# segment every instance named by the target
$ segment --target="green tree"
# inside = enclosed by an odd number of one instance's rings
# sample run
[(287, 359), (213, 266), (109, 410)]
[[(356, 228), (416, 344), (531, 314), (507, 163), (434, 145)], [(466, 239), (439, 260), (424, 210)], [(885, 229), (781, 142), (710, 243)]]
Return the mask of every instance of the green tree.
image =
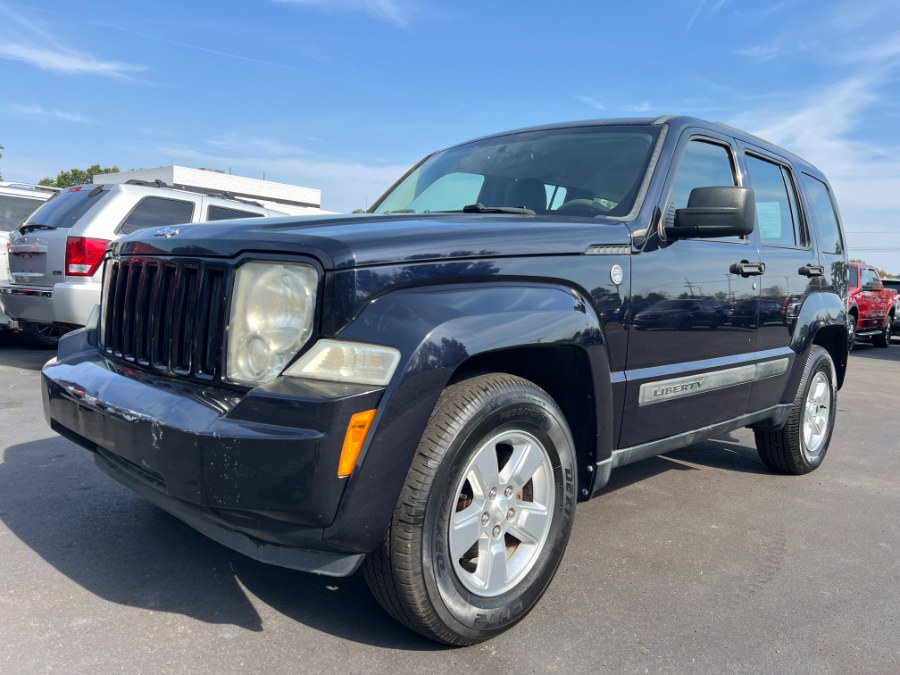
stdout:
[(90, 183), (94, 175), (119, 172), (119, 168), (116, 166), (101, 168), (99, 164), (95, 164), (85, 169), (73, 168), (67, 171), (60, 171), (57, 175), (55, 180), (48, 176), (40, 180), (38, 184), (55, 187), (65, 187)]

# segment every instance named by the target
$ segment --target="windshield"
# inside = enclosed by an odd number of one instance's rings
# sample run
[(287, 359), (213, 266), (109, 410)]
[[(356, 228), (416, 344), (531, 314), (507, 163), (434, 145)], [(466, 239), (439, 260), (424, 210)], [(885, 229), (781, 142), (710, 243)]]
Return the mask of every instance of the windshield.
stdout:
[(71, 228), (81, 216), (98, 203), (109, 193), (94, 185), (85, 185), (71, 188), (59, 193), (49, 200), (29, 217), (24, 225), (30, 225), (60, 228)]
[(649, 126), (589, 126), (583, 127), (530, 131), (482, 140), (455, 147), (428, 157), (372, 207), (373, 213), (423, 213), (439, 211), (457, 212), (475, 204), (488, 208), (516, 207), (530, 209), (536, 213), (592, 217), (598, 215), (626, 217), (634, 206), (660, 129)]

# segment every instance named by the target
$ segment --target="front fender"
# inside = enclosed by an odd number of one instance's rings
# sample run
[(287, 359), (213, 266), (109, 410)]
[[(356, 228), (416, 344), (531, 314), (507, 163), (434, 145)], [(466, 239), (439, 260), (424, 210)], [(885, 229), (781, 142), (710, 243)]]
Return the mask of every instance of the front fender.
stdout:
[(459, 366), (471, 358), (488, 352), (526, 346), (569, 346), (584, 349), (602, 349), (604, 344), (600, 323), (590, 304), (577, 291), (562, 286), (510, 282), (505, 284), (464, 284), (399, 290), (374, 300), (349, 324), (337, 334), (339, 338), (393, 346), (402, 353), (400, 364), (382, 399), (375, 423), (345, 490), (335, 523), (323, 535), (332, 543), (365, 551), (375, 548), (385, 534), (416, 449), (438, 398)]

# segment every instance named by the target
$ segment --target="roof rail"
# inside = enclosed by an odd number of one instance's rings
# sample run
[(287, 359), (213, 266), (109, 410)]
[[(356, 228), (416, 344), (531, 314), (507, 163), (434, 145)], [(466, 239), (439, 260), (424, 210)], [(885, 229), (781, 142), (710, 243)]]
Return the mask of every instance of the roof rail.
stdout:
[(150, 181), (146, 181), (137, 179), (130, 179), (126, 181), (125, 180), (125, 184), (145, 186), (150, 187), (154, 187), (167, 188), (171, 186), (161, 180)]
[(228, 191), (224, 191), (217, 193), (210, 193), (208, 196), (221, 198), (235, 201), (250, 205), (253, 205), (261, 208), (265, 208), (264, 205), (259, 202), (250, 199), (239, 197)]

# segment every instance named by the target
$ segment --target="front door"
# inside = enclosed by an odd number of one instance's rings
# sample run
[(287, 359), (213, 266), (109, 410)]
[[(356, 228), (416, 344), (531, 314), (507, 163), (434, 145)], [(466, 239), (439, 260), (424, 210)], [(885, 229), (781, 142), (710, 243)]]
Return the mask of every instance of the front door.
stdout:
[[(654, 237), (642, 253), (633, 256), (632, 287), (627, 358), (625, 415), (618, 448), (628, 448), (745, 415), (754, 377), (759, 291), (758, 277), (736, 273), (736, 264), (759, 262), (758, 250), (749, 237), (726, 237), (706, 240), (690, 239), (667, 241)], [(737, 185), (736, 157), (728, 139), (706, 132), (687, 132), (680, 141), (679, 160), (668, 177), (660, 206), (663, 219), (674, 222), (675, 209), (686, 207), (691, 190), (696, 187)], [(741, 319), (733, 320), (732, 314), (739, 305)]]

